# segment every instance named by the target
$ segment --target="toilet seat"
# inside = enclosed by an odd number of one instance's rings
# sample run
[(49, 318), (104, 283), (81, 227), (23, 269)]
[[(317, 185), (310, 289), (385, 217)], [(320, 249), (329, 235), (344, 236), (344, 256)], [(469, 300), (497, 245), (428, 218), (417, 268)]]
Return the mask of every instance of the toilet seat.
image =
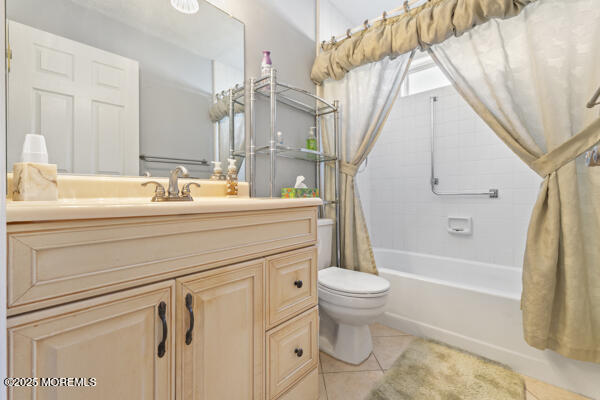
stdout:
[(381, 293), (353, 293), (346, 291), (340, 291), (332, 289), (318, 283), (318, 291), (323, 292), (338, 296), (345, 297), (361, 299), (375, 298), (382, 297), (387, 295), (389, 291), (379, 292)]
[(390, 284), (387, 280), (376, 275), (334, 267), (329, 267), (318, 272), (318, 284), (319, 288), (331, 293), (343, 296), (364, 298), (385, 296), (389, 290)]

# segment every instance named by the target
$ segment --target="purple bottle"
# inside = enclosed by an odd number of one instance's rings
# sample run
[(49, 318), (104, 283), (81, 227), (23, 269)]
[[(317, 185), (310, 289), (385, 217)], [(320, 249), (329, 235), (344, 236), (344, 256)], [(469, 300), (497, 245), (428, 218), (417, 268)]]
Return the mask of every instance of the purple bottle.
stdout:
[(270, 76), (272, 68), (272, 62), (270, 56), (270, 51), (263, 51), (263, 56), (261, 64), (261, 77)]

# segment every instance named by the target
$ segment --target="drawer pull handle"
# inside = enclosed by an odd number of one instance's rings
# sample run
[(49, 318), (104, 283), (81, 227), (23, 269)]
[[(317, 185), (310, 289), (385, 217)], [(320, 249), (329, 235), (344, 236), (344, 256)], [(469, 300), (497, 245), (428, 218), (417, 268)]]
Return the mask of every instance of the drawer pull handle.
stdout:
[(297, 356), (298, 357), (302, 357), (303, 353), (303, 352), (302, 348), (296, 348), (294, 351), (294, 352)]
[(298, 288), (302, 288), (303, 284), (303, 281), (301, 280), (296, 280), (294, 283), (294, 285)]
[(193, 298), (191, 294), (189, 293), (188, 293), (185, 298), (185, 305), (189, 313), (189, 329), (186, 331), (185, 340), (186, 345), (190, 345), (192, 341), (193, 335), (192, 336), (194, 325), (194, 315), (192, 307), (193, 302)]
[(166, 317), (166, 309), (167, 307), (165, 301), (159, 303), (158, 308), (158, 315), (161, 320), (162, 324), (162, 340), (158, 346), (158, 357), (161, 358), (165, 355), (166, 349), (166, 340), (168, 335), (168, 331)]

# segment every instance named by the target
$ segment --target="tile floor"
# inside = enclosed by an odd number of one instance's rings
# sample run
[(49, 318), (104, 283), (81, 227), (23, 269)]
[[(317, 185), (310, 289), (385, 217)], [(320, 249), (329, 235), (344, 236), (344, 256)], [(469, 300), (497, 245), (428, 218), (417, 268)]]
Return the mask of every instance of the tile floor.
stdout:
[[(373, 339), (373, 353), (361, 365), (355, 366), (339, 361), (324, 353), (320, 353), (319, 373), (320, 385), (320, 393), (319, 400), (364, 400), (373, 385), (382, 377), (384, 373), (403, 352), (408, 346), (414, 337), (397, 330), (378, 324), (374, 324), (370, 326)], [(526, 400), (586, 400), (586, 398), (531, 378), (524, 376), (527, 392)]]

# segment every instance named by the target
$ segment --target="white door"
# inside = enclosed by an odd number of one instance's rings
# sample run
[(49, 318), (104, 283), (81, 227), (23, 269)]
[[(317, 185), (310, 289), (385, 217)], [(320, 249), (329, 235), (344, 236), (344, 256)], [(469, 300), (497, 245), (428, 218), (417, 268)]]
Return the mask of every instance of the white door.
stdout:
[(13, 163), (19, 161), (24, 137), (26, 133), (37, 133), (45, 136), (49, 154), (49, 162), (57, 164), (59, 172), (139, 175), (139, 62), (12, 21), (8, 21), (9, 39), (12, 55), (8, 83), (7, 153), (9, 171)]

